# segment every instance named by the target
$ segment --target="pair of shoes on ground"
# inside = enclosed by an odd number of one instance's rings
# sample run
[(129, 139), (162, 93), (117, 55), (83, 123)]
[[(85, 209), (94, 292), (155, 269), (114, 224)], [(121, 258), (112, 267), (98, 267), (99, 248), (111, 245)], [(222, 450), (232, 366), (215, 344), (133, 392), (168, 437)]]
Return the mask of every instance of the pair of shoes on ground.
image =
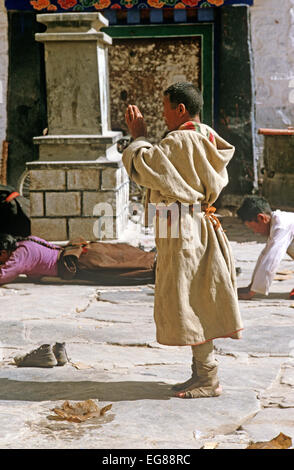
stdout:
[(65, 343), (60, 343), (56, 342), (53, 346), (49, 344), (44, 344), (37, 348), (24, 355), (18, 355), (14, 357), (15, 364), (19, 367), (39, 367), (50, 368), (56, 366), (63, 366), (68, 362), (68, 358), (65, 347)]

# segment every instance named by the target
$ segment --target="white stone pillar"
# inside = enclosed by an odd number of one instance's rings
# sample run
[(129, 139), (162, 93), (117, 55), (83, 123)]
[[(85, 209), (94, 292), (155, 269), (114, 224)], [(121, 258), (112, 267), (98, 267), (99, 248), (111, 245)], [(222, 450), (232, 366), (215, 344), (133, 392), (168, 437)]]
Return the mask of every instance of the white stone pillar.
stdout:
[(64, 13), (60, 14), (45, 14), (37, 15), (37, 20), (47, 26), (47, 32), (36, 34), (36, 40), (44, 43), (45, 49), (46, 76), (48, 116), (48, 129), (50, 135), (72, 135), (87, 134), (91, 135), (104, 134), (111, 129), (108, 115), (109, 103), (107, 76), (107, 46), (112, 44), (112, 39), (99, 29), (108, 25), (108, 21), (99, 13)]
[(62, 13), (58, 14), (43, 14), (37, 15), (37, 20), (47, 26), (46, 32), (36, 34), (36, 40), (44, 43), (45, 51), (46, 83), (48, 123), (48, 135), (34, 138), (35, 143), (40, 146), (40, 159), (44, 161), (83, 160), (96, 160), (102, 157), (112, 161), (122, 159), (116, 150), (116, 141), (121, 137), (121, 133), (111, 131), (108, 77), (108, 48), (112, 43), (112, 38), (99, 30), (108, 25), (108, 21), (99, 13)]
[[(31, 176), (30, 190), (32, 234), (50, 240), (67, 240), (81, 236), (89, 240), (100, 239), (98, 227), (102, 227), (107, 217), (107, 225), (113, 230), (104, 231), (100, 238), (119, 238), (126, 227), (128, 220), (129, 181), (122, 164), (121, 155), (117, 152), (116, 143), (123, 134), (111, 131), (108, 84), (108, 47), (113, 42), (109, 36), (99, 30), (109, 23), (100, 13), (63, 13), (37, 15), (37, 20), (47, 26), (47, 31), (36, 34), (36, 40), (44, 43), (45, 49), (46, 82), (48, 123), (48, 135), (35, 137), (34, 141), (39, 147), (39, 161), (27, 163)], [(101, 210), (101, 206), (106, 207), (108, 215), (104, 217), (105, 211)]]

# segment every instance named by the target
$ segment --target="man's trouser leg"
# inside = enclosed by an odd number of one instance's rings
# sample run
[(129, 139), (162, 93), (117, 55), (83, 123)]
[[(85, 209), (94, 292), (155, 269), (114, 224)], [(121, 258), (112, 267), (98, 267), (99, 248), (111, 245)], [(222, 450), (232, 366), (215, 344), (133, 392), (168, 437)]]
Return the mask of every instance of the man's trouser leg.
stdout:
[(173, 386), (172, 385), (172, 390), (177, 391), (183, 391), (188, 387), (193, 384), (194, 384), (198, 377), (196, 368), (196, 364), (194, 356), (192, 358), (192, 362), (191, 366), (192, 374), (190, 378), (189, 379), (182, 383), (178, 383)]

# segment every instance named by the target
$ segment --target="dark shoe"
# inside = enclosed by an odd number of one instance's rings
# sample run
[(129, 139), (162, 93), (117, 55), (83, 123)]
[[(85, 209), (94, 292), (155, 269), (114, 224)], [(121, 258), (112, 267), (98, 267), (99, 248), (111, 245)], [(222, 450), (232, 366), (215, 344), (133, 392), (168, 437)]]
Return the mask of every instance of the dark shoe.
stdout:
[(53, 353), (57, 361), (57, 366), (61, 366), (65, 365), (68, 361), (68, 358), (67, 353), (65, 347), (65, 342), (61, 343), (56, 342), (52, 349), (53, 349)]
[(19, 367), (39, 367), (50, 368), (56, 366), (57, 362), (55, 357), (52, 351), (52, 346), (49, 344), (43, 344), (38, 348), (22, 356), (15, 356), (14, 358), (15, 364)]
[(191, 367), (192, 371), (192, 374), (190, 378), (186, 381), (182, 383), (178, 383), (173, 386), (172, 385), (172, 390), (175, 391), (182, 391), (188, 387), (189, 387), (197, 381), (198, 377), (195, 358), (193, 358)]

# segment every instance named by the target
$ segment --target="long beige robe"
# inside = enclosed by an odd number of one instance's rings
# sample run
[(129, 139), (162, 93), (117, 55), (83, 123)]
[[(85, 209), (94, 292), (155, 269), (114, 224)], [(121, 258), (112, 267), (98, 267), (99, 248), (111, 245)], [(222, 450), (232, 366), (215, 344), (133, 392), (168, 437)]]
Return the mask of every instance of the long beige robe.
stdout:
[[(238, 304), (234, 260), (228, 240), (222, 228), (215, 229), (212, 220), (200, 211), (192, 214), (188, 211), (181, 211), (178, 218), (179, 236), (174, 238), (169, 227), (167, 237), (155, 236), (158, 253), (157, 261), (154, 312), (158, 342), (167, 345), (196, 345), (215, 338), (224, 337), (239, 338), (242, 325)], [(123, 154), (123, 162), (130, 178), (140, 185), (150, 189), (150, 202), (155, 204), (162, 203), (169, 205), (177, 201), (187, 205), (203, 203), (212, 205), (228, 182), (227, 166), (234, 153), (235, 148), (209, 128), (216, 138), (216, 146), (209, 141), (204, 133), (199, 133), (193, 130), (179, 130), (171, 132), (157, 145), (153, 145), (144, 138), (138, 138), (127, 147)]]

